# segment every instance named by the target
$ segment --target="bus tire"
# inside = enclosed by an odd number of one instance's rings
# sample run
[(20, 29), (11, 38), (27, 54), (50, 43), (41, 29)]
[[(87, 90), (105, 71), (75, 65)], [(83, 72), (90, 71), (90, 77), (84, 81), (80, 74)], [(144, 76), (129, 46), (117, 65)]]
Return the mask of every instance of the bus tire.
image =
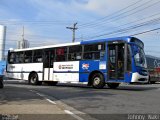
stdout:
[(120, 86), (118, 85), (121, 83), (107, 83), (108, 87), (112, 89), (115, 89)]
[(94, 75), (93, 73), (92, 80), (92, 84), (93, 88), (100, 89), (102, 89), (105, 85), (104, 76), (100, 73), (95, 73)]
[(38, 74), (36, 73), (31, 73), (31, 75), (29, 77), (29, 84), (36, 85), (41, 85), (43, 83), (39, 81), (38, 80)]

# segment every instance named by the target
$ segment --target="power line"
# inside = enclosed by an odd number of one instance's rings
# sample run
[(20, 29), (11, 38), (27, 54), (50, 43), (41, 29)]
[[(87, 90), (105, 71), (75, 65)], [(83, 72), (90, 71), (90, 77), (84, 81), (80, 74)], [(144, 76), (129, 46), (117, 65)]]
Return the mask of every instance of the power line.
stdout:
[(80, 27), (93, 24), (98, 21), (100, 21), (110, 17), (114, 16), (122, 11), (123, 11), (133, 6), (142, 1), (144, 0), (139, 0), (134, 3), (130, 5), (115, 12), (104, 17), (90, 22), (84, 23), (79, 25)]
[(16, 24), (21, 23), (44, 23), (55, 24), (59, 24), (57, 23), (62, 24), (69, 24), (73, 22), (69, 21), (71, 22), (67, 21), (59, 21), (61, 20), (57, 21), (43, 21), (45, 20), (37, 21), (32, 20), (34, 21), (29, 20), (31, 21), (23, 20), (18, 20), (20, 21), (16, 20), (18, 21), (6, 20), (0, 20), (1, 23), (5, 23), (8, 24), (6, 23), (10, 24), (8, 23), (13, 24), (14, 24), (18, 23)]
[[(54, 39), (56, 37), (54, 36), (47, 36), (35, 34), (34, 35), (30, 34), (26, 34), (25, 32), (25, 36), (27, 37), (31, 37), (44, 38), (49, 38)], [(17, 33), (11, 32), (7, 32), (7, 34), (14, 34), (11, 36), (15, 36), (20, 37), (22, 35)]]
[[(140, 5), (128, 11), (122, 13), (118, 15), (105, 20), (103, 22), (95, 24), (95, 23), (92, 25), (86, 25), (85, 28), (90, 27), (97, 27), (97, 25), (101, 24), (109, 20), (113, 20), (109, 22), (106, 23), (108, 23), (119, 20), (123, 18), (127, 17), (140, 12), (148, 8), (153, 7), (153, 6), (158, 4), (159, 2), (160, 4), (160, 1), (153, 3), (145, 7), (144, 8), (144, 4), (142, 8), (142, 5)], [(151, 0), (144, 3), (146, 5), (151, 2), (153, 1)], [(126, 13), (130, 13), (131, 14), (126, 14)], [(139, 8), (141, 9), (138, 9)]]
[[(123, 29), (121, 27), (128, 25), (130, 25), (134, 23), (136, 23), (140, 21), (144, 21), (146, 19), (154, 17), (158, 15), (160, 15), (160, 13), (155, 14), (144, 18), (143, 18), (133, 21), (120, 25), (112, 29), (113, 30), (118, 28)], [(95, 33), (100, 34), (102, 32), (97, 33), (97, 32)]]
[(157, 28), (145, 31), (137, 33), (130, 35), (131, 36), (135, 36), (147, 33), (152, 32), (158, 30), (160, 30), (160, 26), (159, 28)]
[(97, 35), (89, 37), (87, 38), (92, 38), (90, 39), (104, 36), (115, 34), (118, 33), (124, 33), (125, 31), (125, 33), (129, 31), (130, 30), (131, 30), (141, 27), (148, 25), (155, 24), (155, 23), (159, 23), (160, 21), (160, 17), (158, 18), (157, 18), (144, 22), (131, 26), (121, 29), (107, 33)]
[(152, 53), (160, 53), (160, 51), (151, 51), (145, 50), (145, 52)]

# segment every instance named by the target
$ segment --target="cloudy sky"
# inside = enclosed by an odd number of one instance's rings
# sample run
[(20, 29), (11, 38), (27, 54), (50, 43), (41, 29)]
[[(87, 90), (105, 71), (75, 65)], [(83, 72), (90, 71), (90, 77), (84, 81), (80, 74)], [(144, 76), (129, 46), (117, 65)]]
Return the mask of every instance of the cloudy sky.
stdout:
[[(25, 31), (25, 39), (30, 40), (30, 46), (38, 46), (54, 44), (61, 43), (66, 43), (71, 42), (72, 38), (72, 31), (65, 27), (70, 27), (77, 22), (78, 31), (77, 29), (76, 34), (76, 41), (96, 39), (113, 37), (126, 36), (135, 34), (147, 31), (153, 30), (160, 27), (160, 0), (98, 0), (0, 0), (0, 24), (7, 26), (6, 49), (12, 48), (16, 48), (17, 40), (22, 40), (22, 29), (24, 25)], [(156, 30), (148, 33), (137, 35), (134, 37), (140, 38), (145, 44), (145, 51), (147, 54), (154, 55), (160, 58), (160, 31)]]

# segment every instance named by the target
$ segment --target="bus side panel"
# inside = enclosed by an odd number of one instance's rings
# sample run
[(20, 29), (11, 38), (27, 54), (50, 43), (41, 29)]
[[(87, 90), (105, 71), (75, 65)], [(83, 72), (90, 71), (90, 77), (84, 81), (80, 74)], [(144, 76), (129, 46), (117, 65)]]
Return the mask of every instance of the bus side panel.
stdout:
[(91, 61), (87, 60), (89, 61), (85, 60), (87, 61), (80, 61), (79, 70), (80, 68), (80, 76), (79, 74), (80, 78), (79, 76), (80, 80), (79, 82), (88, 82), (89, 74), (93, 71), (97, 71), (101, 70), (99, 69), (101, 65), (100, 66), (100, 61), (98, 60), (89, 60)]
[(61, 83), (78, 83), (79, 81), (79, 73), (54, 73), (54, 81), (57, 81)]
[(18, 72), (13, 72), (15, 73), (12, 72), (8, 72), (7, 75), (7, 77), (17, 79), (28, 80), (29, 73), (26, 73), (22, 72), (24, 73)]
[[(14, 72), (15, 73), (9, 72), (5, 75), (9, 78), (10, 78), (22, 80), (28, 80), (29, 74), (31, 73), (28, 72), (26, 73), (22, 72), (24, 73), (20, 72), (18, 73), (17, 71), (16, 73)], [(41, 81), (42, 81), (42, 73), (38, 73), (37, 71), (38, 76), (38, 80)]]
[(74, 83), (78, 83), (79, 81), (79, 61), (69, 61), (67, 62), (54, 62), (53, 74), (53, 78), (55, 82), (56, 81), (63, 83), (68, 83), (66, 82)]
[(26, 64), (8, 64), (7, 67), (7, 75), (9, 78), (20, 79), (28, 80), (28, 79), (30, 72), (34, 71), (35, 72), (37, 73), (40, 81), (42, 81), (43, 64), (44, 63), (28, 63)]
[(42, 80), (47, 81), (53, 81), (53, 68), (44, 68), (44, 79)]
[(87, 73), (80, 73), (79, 76), (80, 80), (79, 78), (79, 82), (88, 82), (89, 74), (90, 73), (85, 72)]
[(125, 81), (126, 83), (130, 83), (132, 78), (132, 73), (130, 72), (127, 73), (126, 71), (125, 76)]

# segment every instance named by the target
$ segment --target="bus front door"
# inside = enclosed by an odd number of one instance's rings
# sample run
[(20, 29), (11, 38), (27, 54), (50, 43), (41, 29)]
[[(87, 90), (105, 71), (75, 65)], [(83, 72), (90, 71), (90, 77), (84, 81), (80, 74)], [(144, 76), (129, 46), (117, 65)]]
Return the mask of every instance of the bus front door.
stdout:
[(124, 62), (125, 62), (124, 58), (125, 54), (124, 56), (125, 50), (125, 45), (124, 43), (120, 43), (118, 44), (109, 44), (108, 47), (108, 79), (109, 81), (116, 80), (124, 80)]

